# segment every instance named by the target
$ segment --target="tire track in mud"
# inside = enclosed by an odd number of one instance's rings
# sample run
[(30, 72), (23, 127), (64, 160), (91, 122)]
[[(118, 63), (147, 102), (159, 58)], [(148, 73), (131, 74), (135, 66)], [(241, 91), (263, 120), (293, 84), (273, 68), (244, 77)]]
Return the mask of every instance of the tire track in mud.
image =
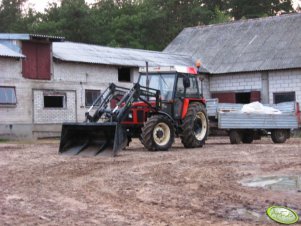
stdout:
[[(110, 158), (97, 158), (69, 157), (57, 155), (57, 144), (44, 145), (20, 144), (21, 150), (15, 143), (10, 150), (7, 145), (0, 144), (0, 150), (2, 154), (0, 161), (0, 197), (1, 213), (0, 224), (29, 225), (35, 224), (52, 225), (156, 225), (218, 225), (222, 224), (235, 225), (254, 225), (271, 224), (267, 219), (259, 219), (241, 214), (241, 210), (250, 210), (257, 214), (264, 215), (265, 208), (272, 204), (286, 204), (297, 209), (301, 197), (299, 193), (292, 197), (290, 193), (284, 192), (278, 193), (260, 188), (247, 188), (238, 183), (242, 179), (267, 174), (301, 172), (300, 159), (295, 157), (300, 155), (300, 141), (293, 141), (286, 145), (277, 146), (270, 144), (266, 141), (252, 145), (241, 145), (237, 146), (229, 145), (225, 139), (216, 139), (201, 149), (184, 149), (177, 143), (171, 152), (147, 152), (134, 142), (132, 146), (114, 159)], [(268, 156), (277, 155), (273, 158)]]

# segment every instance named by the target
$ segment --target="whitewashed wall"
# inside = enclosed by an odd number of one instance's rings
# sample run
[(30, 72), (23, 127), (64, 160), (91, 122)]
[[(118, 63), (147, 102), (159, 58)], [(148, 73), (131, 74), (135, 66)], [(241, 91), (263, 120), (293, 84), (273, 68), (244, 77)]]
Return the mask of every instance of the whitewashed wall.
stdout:
[(297, 100), (300, 104), (301, 102), (301, 71), (300, 69), (298, 70), (293, 70), (273, 71), (269, 72), (269, 97), (270, 103), (273, 103), (273, 97), (274, 93), (285, 92), (290, 92), (295, 91), (296, 97), (296, 102)]
[(33, 122), (37, 124), (45, 124), (69, 122), (75, 122), (76, 120), (76, 93), (73, 91), (66, 91), (65, 94), (65, 106), (62, 108), (44, 108), (44, 92), (48, 92), (44, 90), (34, 90), (33, 93), (33, 114), (34, 114), (33, 118)]
[(215, 75), (211, 75), (210, 78), (209, 86), (210, 92), (231, 91), (244, 91), (257, 90), (261, 90), (262, 84), (261, 77), (261, 73), (257, 72), (259, 73), (253, 73), (235, 74)]
[[(85, 112), (89, 109), (85, 105), (85, 90), (99, 90), (102, 92), (108, 87), (110, 83), (114, 83), (120, 86), (131, 88), (133, 83), (125, 82), (118, 82), (118, 66), (110, 66), (91, 64), (74, 63), (62, 62), (57, 62), (53, 64), (54, 73), (53, 78), (53, 82), (60, 83), (60, 89), (61, 91), (65, 85), (66, 90), (71, 89), (76, 92), (76, 98), (77, 104), (76, 108), (77, 114), (77, 121), (80, 122), (84, 121), (85, 117)], [(138, 79), (138, 69), (133, 68), (131, 71), (131, 80), (135, 83)]]
[(6, 79), (12, 80), (13, 79), (19, 79), (22, 72), (22, 60), (17, 59), (13, 58), (6, 58), (0, 57), (0, 76), (1, 86), (5, 80)]
[(23, 123), (31, 123), (31, 91), (30, 84), (25, 82), (27, 81), (22, 77), (22, 61), (20, 60), (9, 58), (4, 58), (0, 57), (0, 86), (9, 86), (16, 87), (17, 105), (13, 106), (5, 105), (0, 106), (0, 122), (9, 124), (10, 123), (16, 123), (14, 122)]

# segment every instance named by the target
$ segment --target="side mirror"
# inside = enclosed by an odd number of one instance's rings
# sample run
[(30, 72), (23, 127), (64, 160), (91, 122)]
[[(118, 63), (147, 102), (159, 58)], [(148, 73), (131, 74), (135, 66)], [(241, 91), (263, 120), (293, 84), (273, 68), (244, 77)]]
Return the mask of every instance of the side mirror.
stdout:
[(183, 85), (185, 88), (189, 88), (191, 86), (190, 81), (191, 80), (187, 77), (184, 77), (183, 80)]

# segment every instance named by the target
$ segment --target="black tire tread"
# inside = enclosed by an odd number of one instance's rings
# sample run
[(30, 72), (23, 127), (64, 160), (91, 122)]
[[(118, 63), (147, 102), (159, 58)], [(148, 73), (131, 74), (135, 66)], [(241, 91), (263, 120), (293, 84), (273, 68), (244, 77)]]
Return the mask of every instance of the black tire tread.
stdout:
[[(289, 131), (285, 130), (273, 130), (271, 133), (271, 137), (273, 142), (277, 144), (281, 144), (286, 142), (286, 141), (289, 137)], [(284, 132), (285, 133), (285, 137), (279, 137), (279, 133), (281, 132)]]
[(194, 120), (197, 113), (197, 112), (202, 111), (207, 115), (205, 107), (200, 103), (193, 103), (189, 105), (189, 106), (186, 117), (184, 118), (183, 123), (181, 126), (182, 130), (183, 131), (181, 136), (180, 136), (182, 143), (183, 144), (185, 148), (191, 148), (202, 147), (205, 143), (206, 138), (207, 140), (209, 125), (207, 116), (207, 130), (206, 135), (202, 141), (199, 141), (195, 138), (193, 126), (194, 126)]
[(231, 130), (229, 134), (230, 142), (232, 144), (240, 144), (242, 141), (242, 133), (236, 130)]
[[(167, 116), (161, 115), (154, 115), (150, 117), (149, 117), (142, 128), (141, 138), (141, 142), (147, 150), (152, 151), (158, 151), (156, 150), (164, 151), (168, 150), (171, 146), (174, 141), (174, 129), (171, 122), (170, 121)], [(157, 123), (162, 121), (162, 120), (166, 122), (170, 125), (171, 139), (167, 145), (163, 147), (159, 147), (154, 143), (153, 138), (153, 130)]]
[(242, 142), (246, 144), (251, 144), (254, 140), (254, 133), (250, 131), (246, 131), (245, 133), (244, 131), (242, 138)]

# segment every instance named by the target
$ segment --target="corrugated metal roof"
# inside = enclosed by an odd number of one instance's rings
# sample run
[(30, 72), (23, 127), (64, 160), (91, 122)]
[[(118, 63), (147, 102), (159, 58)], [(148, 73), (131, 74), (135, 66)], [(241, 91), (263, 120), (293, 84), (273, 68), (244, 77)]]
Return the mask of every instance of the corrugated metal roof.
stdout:
[(204, 66), (210, 73), (215, 74), (239, 72), (272, 70), (296, 68), (301, 68), (301, 14), (292, 14), (258, 19), (244, 20), (223, 24), (189, 28), (184, 29), (164, 50), (165, 53), (173, 53), (189, 55), (195, 59), (200, 58)]
[(145, 62), (148, 61), (150, 66), (171, 66), (176, 65), (189, 66), (193, 66), (194, 62), (190, 56), (179, 55), (175, 54), (164, 53), (155, 51), (149, 51), (136, 49), (120, 48), (114, 48), (95, 45), (86, 44), (69, 42), (62, 42), (60, 43), (53, 43), (53, 54), (54, 58), (64, 61), (84, 63), (98, 64), (109, 65), (126, 66), (137, 67), (145, 66)]
[(0, 39), (7, 40), (25, 40), (42, 39), (49, 39), (51, 41), (62, 41), (66, 39), (64, 37), (52, 36), (47, 35), (33, 34), (26, 34), (8, 33), (0, 33)]
[(0, 44), (0, 56), (3, 57), (19, 58), (25, 58), (25, 56), (19, 53), (12, 50), (4, 45)]

